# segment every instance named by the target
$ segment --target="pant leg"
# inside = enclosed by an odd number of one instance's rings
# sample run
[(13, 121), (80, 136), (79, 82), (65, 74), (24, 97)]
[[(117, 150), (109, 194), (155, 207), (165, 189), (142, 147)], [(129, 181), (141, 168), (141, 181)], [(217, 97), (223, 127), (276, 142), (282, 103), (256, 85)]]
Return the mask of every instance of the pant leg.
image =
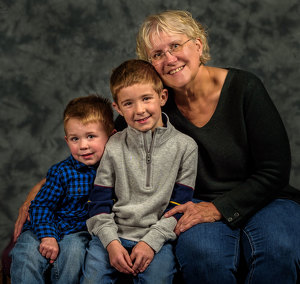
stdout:
[(176, 272), (176, 262), (174, 253), (174, 249), (172, 243), (168, 243), (164, 244), (160, 251), (155, 255), (151, 263), (143, 273), (139, 273), (134, 279), (134, 283), (141, 284), (168, 284), (166, 283), (172, 284), (174, 276)]
[(107, 250), (103, 246), (101, 242), (98, 237), (93, 236), (87, 248), (86, 253), (84, 264), (83, 275), (80, 283), (88, 284), (103, 283), (107, 284), (108, 283), (115, 283), (117, 279), (118, 272), (115, 268), (110, 265), (109, 256)]
[(82, 272), (82, 266), (83, 266), (86, 249), (90, 239), (90, 234), (86, 231), (81, 231), (67, 235), (66, 235), (58, 242), (60, 251), (58, 256), (56, 260), (53, 264), (51, 272), (51, 280), (53, 284), (74, 284), (79, 283)]
[(227, 283), (232, 284), (236, 283), (236, 273), (240, 256), (240, 229), (233, 230), (224, 223), (219, 221), (220, 222), (197, 224), (185, 232), (180, 234), (176, 246), (176, 256), (178, 260), (181, 272), (185, 283), (189, 284), (198, 283), (205, 283), (214, 284), (218, 283), (223, 284)]
[(277, 199), (250, 218), (242, 233), (242, 245), (244, 254), (249, 268), (249, 272), (245, 283), (253, 283), (257, 284), (261, 283), (268, 284), (268, 283), (295, 284), (297, 280), (297, 270), (300, 274), (300, 238), (299, 234), (300, 230), (300, 205), (290, 200)]
[(40, 241), (33, 232), (29, 230), (24, 232), (20, 235), (16, 244), (11, 253), (12, 257), (11, 274), (11, 284), (39, 284), (44, 283), (44, 274), (49, 265), (48, 260), (40, 254), (39, 249)]

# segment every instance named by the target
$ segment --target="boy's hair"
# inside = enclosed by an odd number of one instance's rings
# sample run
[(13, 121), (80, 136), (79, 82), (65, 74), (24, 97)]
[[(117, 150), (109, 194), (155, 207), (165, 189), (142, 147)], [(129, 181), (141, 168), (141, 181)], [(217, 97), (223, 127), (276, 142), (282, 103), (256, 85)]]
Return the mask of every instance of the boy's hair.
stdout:
[(161, 79), (154, 67), (153, 68), (152, 64), (146, 61), (138, 59), (133, 59), (126, 61), (113, 70), (110, 79), (110, 89), (115, 103), (118, 103), (118, 99), (117, 95), (120, 91), (123, 88), (131, 86), (135, 84), (152, 84), (153, 88), (156, 93), (160, 94), (164, 87)]
[(64, 129), (66, 133), (66, 124), (70, 118), (75, 118), (80, 120), (84, 125), (93, 122), (101, 122), (108, 136), (111, 135), (114, 128), (113, 112), (111, 102), (106, 98), (101, 97), (97, 95), (90, 95), (88, 96), (75, 98), (69, 102), (64, 111), (63, 117), (64, 119)]
[(203, 51), (200, 57), (200, 62), (204, 64), (211, 59), (210, 58), (209, 47), (207, 37), (207, 32), (203, 25), (193, 18), (191, 13), (187, 11), (177, 10), (168, 10), (157, 14), (151, 15), (147, 17), (141, 26), (138, 33), (136, 40), (136, 51), (138, 58), (148, 60), (147, 49), (151, 49), (151, 44), (150, 40), (153, 33), (159, 36), (160, 32), (179, 34), (185, 34), (188, 38), (195, 39), (199, 38), (203, 46)]

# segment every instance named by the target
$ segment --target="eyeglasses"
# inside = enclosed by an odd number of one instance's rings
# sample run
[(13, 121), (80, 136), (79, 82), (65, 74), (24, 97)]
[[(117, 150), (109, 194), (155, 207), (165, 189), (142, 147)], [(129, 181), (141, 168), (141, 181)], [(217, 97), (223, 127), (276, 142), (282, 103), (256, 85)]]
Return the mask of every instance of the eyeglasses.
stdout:
[(168, 50), (164, 51), (159, 51), (151, 55), (150, 56), (148, 59), (153, 65), (158, 64), (164, 61), (164, 60), (166, 56), (166, 54), (168, 51), (171, 55), (175, 55), (181, 52), (185, 44), (191, 40), (193, 39), (188, 39), (188, 40), (181, 44), (177, 43), (172, 44)]

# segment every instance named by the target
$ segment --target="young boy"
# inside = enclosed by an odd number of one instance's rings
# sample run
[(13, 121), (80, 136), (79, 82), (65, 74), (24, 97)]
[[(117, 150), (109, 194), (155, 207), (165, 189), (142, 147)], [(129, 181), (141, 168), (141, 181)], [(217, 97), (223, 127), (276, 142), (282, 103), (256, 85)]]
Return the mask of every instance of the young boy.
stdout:
[(64, 122), (65, 138), (71, 153), (68, 158), (53, 166), (48, 170), (46, 182), (31, 203), (30, 208), (30, 222), (25, 223), (23, 232), (20, 236), (12, 252), (12, 258), (11, 277), (12, 283), (45, 283), (44, 273), (51, 263), (51, 283), (79, 283), (86, 246), (90, 239), (90, 235), (86, 230), (86, 220), (88, 216), (87, 200), (93, 185), (97, 167), (102, 156), (107, 141), (114, 128), (112, 107), (109, 100), (93, 95), (74, 99), (68, 104), (64, 112)]
[(134, 282), (151, 283), (171, 283), (175, 272), (175, 259), (170, 241), (176, 238), (174, 231), (177, 221), (174, 217), (168, 219), (163, 216), (165, 212), (175, 206), (186, 202), (192, 199), (196, 175), (197, 159), (197, 146), (193, 139), (177, 131), (168, 120), (167, 116), (161, 112), (161, 108), (166, 102), (168, 94), (154, 68), (150, 63), (140, 60), (130, 60), (125, 62), (113, 71), (110, 81), (110, 86), (114, 101), (113, 106), (120, 115), (124, 116), (128, 126), (124, 131), (115, 134), (108, 142), (95, 179), (95, 184), (90, 196), (89, 207), (89, 213), (90, 217), (87, 221), (88, 230), (93, 236), (87, 251), (83, 274), (83, 283), (109, 283), (116, 280), (119, 272), (133, 275)]

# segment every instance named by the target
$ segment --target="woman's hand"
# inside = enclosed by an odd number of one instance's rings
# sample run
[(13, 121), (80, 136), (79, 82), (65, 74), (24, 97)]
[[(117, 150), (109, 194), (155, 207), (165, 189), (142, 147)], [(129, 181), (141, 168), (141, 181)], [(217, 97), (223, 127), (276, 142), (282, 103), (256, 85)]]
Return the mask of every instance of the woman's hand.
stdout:
[(29, 220), (29, 215), (28, 210), (31, 202), (30, 201), (28, 202), (24, 202), (22, 206), (21, 206), (19, 210), (19, 214), (14, 227), (14, 242), (16, 242), (18, 238), (22, 231), (23, 226), (27, 219)]
[(176, 206), (165, 214), (165, 217), (169, 217), (177, 213), (183, 213), (183, 216), (179, 220), (174, 230), (177, 235), (187, 230), (193, 226), (200, 223), (214, 222), (222, 219), (222, 215), (218, 210), (213, 203), (209, 202), (202, 202), (198, 203), (188, 202), (184, 204)]
[(26, 199), (26, 200), (20, 208), (19, 210), (19, 214), (17, 220), (15, 224), (14, 231), (14, 242), (16, 242), (18, 238), (22, 231), (23, 226), (26, 221), (26, 220), (30, 220), (28, 211), (32, 200), (34, 199), (36, 195), (39, 191), (43, 185), (46, 181), (46, 179), (44, 178), (31, 189)]

